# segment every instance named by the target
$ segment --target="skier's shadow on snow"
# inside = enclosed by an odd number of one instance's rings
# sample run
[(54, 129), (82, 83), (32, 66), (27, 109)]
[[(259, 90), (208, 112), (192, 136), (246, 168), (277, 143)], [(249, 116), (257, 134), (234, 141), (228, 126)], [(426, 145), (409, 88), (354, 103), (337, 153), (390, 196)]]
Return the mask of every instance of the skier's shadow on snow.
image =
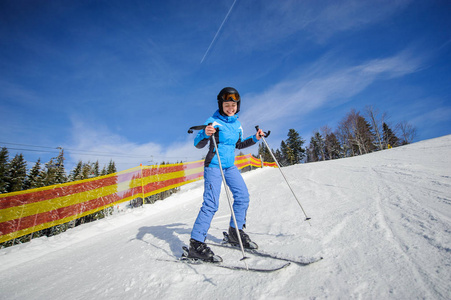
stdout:
[[(173, 224), (164, 225), (156, 226), (148, 226), (139, 228), (136, 238), (165, 252), (169, 255), (172, 256), (180, 257), (182, 253), (182, 247), (188, 244), (191, 231), (187, 224), (179, 223), (175, 223)], [(159, 243), (154, 244), (149, 241), (151, 239), (146, 239), (146, 235), (151, 235), (159, 240), (164, 241), (169, 245), (171, 254), (161, 246), (158, 246)], [(214, 237), (208, 234), (208, 239), (215, 242), (219, 243), (221, 240)], [(186, 237), (186, 241), (180, 239), (180, 237)]]
[(160, 243), (153, 244), (149, 240), (151, 239), (145, 239), (146, 235), (151, 235), (160, 240), (165, 242), (169, 244), (171, 253), (166, 253), (169, 255), (174, 256), (180, 256), (182, 252), (182, 247), (186, 244), (177, 236), (182, 235), (188, 235), (190, 230), (186, 229), (187, 225), (182, 223), (175, 223), (173, 224), (157, 226), (148, 226), (139, 228), (139, 230), (136, 236), (136, 239), (140, 240), (164, 251), (164, 252), (168, 252), (162, 247), (157, 245)]

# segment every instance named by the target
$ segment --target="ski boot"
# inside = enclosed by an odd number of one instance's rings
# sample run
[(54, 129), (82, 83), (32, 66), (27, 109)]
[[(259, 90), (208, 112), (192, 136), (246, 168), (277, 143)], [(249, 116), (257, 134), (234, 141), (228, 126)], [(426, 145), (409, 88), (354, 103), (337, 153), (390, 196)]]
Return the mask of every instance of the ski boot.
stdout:
[(207, 243), (202, 242), (192, 239), (190, 239), (190, 246), (188, 251), (187, 256), (188, 259), (197, 260), (201, 260), (207, 262), (211, 262), (215, 263), (222, 262), (222, 258), (219, 256), (214, 254), (212, 250), (205, 244)]
[[(239, 231), (242, 243), (243, 243), (243, 247), (247, 249), (258, 249), (258, 245), (254, 242), (252, 242), (250, 238), (244, 231), (240, 229)], [(236, 229), (232, 227), (229, 227), (228, 234), (228, 242), (234, 246), (240, 246), (239, 241), (237, 235)]]

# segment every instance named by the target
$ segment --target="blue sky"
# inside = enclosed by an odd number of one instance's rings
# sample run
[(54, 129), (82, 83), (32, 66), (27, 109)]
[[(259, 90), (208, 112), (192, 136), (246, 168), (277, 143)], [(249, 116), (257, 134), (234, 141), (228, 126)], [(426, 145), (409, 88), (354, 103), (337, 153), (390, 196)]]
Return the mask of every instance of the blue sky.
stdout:
[[(112, 158), (120, 170), (142, 164), (198, 160), (207, 152), (193, 147), (193, 136), (186, 133), (189, 126), (201, 124), (217, 109), (216, 95), (225, 85), (237, 88), (242, 97), (240, 118), (246, 135), (254, 134), (256, 125), (272, 132), (268, 142), (272, 148), (278, 148), (290, 129), (294, 127), (307, 142), (314, 131), (326, 125), (334, 129), (352, 108), (363, 113), (368, 104), (390, 116), (388, 124), (407, 121), (418, 129), (417, 141), (451, 134), (451, 3), (447, 1), (416, 1), (404, 0), (370, 1), (220, 0), (178, 1), (172, 0), (150, 1), (45, 1), (1, 0), (0, 5), (0, 146), (11, 148), (10, 157), (20, 151), (31, 164), (39, 157), (44, 163), (57, 154), (59, 145), (65, 149), (67, 172), (79, 160), (106, 163)], [(257, 146), (245, 152), (257, 153)]]

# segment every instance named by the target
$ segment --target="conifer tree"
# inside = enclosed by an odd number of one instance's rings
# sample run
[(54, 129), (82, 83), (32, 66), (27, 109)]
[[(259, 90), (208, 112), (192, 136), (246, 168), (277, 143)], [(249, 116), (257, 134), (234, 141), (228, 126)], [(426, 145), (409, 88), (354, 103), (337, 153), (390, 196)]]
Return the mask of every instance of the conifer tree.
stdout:
[(8, 176), (9, 185), (8, 188), (8, 192), (22, 191), (25, 187), (25, 182), (27, 174), (26, 162), (22, 154), (17, 154), (11, 161), (9, 165)]
[(30, 171), (27, 177), (25, 190), (26, 189), (31, 189), (40, 187), (44, 186), (43, 180), (41, 176), (41, 168), (40, 157), (38, 160)]
[(356, 126), (354, 131), (355, 139), (357, 145), (361, 154), (366, 154), (375, 151), (374, 139), (375, 141), (374, 135), (372, 131), (372, 127), (363, 116), (358, 115), (355, 126)]
[(89, 161), (88, 163), (84, 163), (82, 167), (81, 173), (82, 175), (82, 179), (87, 179), (91, 177), (92, 177), (91, 163)]
[(117, 172), (117, 170), (114, 162), (112, 161), (114, 160), (110, 160), (109, 164), (107, 168), (107, 174), (112, 174)]
[(307, 162), (315, 162), (319, 161), (319, 153), (317, 143), (314, 136), (312, 136), (310, 142), (309, 146), (307, 150)]
[(283, 157), (282, 152), (278, 149), (277, 148), (275, 152), (273, 152), (275, 157), (279, 163), (280, 165), (282, 160), (283, 162)]
[(44, 168), (40, 173), (40, 177), (42, 178), (44, 186), (48, 186), (52, 185), (57, 184), (57, 178), (58, 174), (57, 170), (56, 165), (53, 158), (48, 162), (46, 163)]
[(262, 157), (264, 162), (274, 162), (274, 159), (273, 159), (271, 154), (267, 147), (263, 144), (261, 142), (258, 146), (258, 154)]
[(55, 172), (55, 184), (59, 184), (67, 182), (67, 178), (64, 167), (64, 159), (65, 161), (64, 155), (64, 151), (60, 146), (60, 153), (55, 159), (55, 166), (54, 164)]
[(108, 174), (107, 171), (106, 167), (105, 165), (102, 169), (101, 173), (100, 171), (100, 176), (103, 176)]
[(92, 170), (94, 177), (96, 177), (100, 176), (99, 162), (98, 160), (94, 163), (93, 168), (93, 170)]
[(290, 153), (291, 150), (290, 150), (285, 142), (285, 141), (282, 140), (281, 143), (280, 150), (282, 158), (279, 162), (283, 165), (289, 165), (289, 158), (291, 154)]
[(7, 193), (8, 191), (8, 179), (7, 181), (8, 176), (8, 172), (9, 164), (8, 159), (9, 161), (9, 156), (8, 151), (6, 147), (3, 147), (0, 151), (0, 193)]
[(313, 141), (313, 150), (317, 160), (321, 160), (325, 161), (326, 159), (326, 149), (325, 140), (324, 140), (322, 135), (317, 131), (315, 133), (314, 131), (314, 136), (312, 137), (311, 144)]
[(395, 147), (399, 146), (400, 142), (399, 138), (395, 135), (389, 126), (385, 123), (383, 123), (383, 144), (385, 149), (389, 148), (390, 147)]
[(290, 165), (292, 165), (300, 163), (301, 161), (305, 156), (305, 151), (302, 147), (305, 141), (301, 138), (298, 132), (294, 129), (289, 129), (288, 138), (286, 141), (286, 145), (288, 150), (288, 161)]
[(81, 180), (83, 179), (82, 172), (83, 162), (80, 160), (71, 172), (70, 175), (70, 180), (73, 181)]
[(333, 133), (331, 133), (327, 135), (325, 140), (326, 148), (327, 155), (328, 159), (336, 159), (340, 158), (340, 148), (341, 150), (340, 144), (335, 134)]

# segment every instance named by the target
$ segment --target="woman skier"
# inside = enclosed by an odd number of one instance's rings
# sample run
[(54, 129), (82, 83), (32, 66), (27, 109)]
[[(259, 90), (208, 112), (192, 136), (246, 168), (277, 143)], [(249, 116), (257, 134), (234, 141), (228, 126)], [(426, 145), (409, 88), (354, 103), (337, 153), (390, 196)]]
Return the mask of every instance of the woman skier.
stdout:
[[(193, 143), (199, 149), (205, 147), (213, 134), (217, 145), (221, 164), (226, 182), (232, 192), (234, 200), (233, 207), (243, 247), (254, 249), (258, 247), (243, 230), (246, 220), (246, 215), (249, 204), (249, 194), (245, 183), (238, 169), (234, 164), (235, 158), (235, 149), (242, 149), (256, 144), (264, 134), (261, 129), (254, 135), (243, 140), (243, 132), (241, 124), (238, 120), (238, 113), (240, 109), (241, 99), (237, 89), (230, 87), (224, 87), (217, 96), (218, 104), (218, 110), (205, 122), (206, 128), (199, 131)], [(188, 257), (208, 261), (221, 261), (205, 243), (212, 219), (218, 209), (222, 180), (218, 158), (213, 143), (210, 143), (209, 150), (204, 163), (204, 186), (203, 203), (193, 227), (191, 235)], [(239, 244), (234, 222), (231, 217), (229, 229), (229, 242), (235, 245)]]

